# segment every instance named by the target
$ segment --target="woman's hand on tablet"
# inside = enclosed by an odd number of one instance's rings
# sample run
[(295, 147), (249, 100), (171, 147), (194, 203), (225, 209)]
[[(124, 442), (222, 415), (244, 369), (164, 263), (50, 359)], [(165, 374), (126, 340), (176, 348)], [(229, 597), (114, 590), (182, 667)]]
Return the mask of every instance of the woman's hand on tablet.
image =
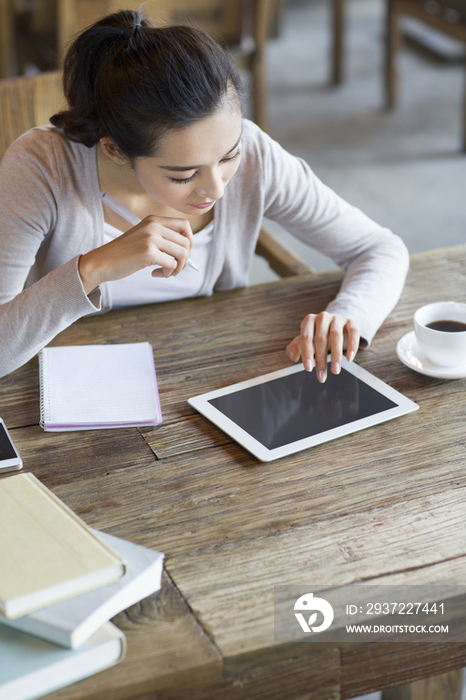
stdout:
[(312, 371), (315, 363), (318, 381), (322, 383), (326, 381), (327, 375), (327, 355), (330, 348), (331, 354), (331, 373), (340, 374), (345, 336), (347, 336), (347, 347), (346, 356), (349, 361), (353, 360), (359, 347), (360, 335), (358, 323), (353, 319), (347, 319), (324, 311), (319, 314), (309, 314), (302, 321), (300, 334), (286, 347), (286, 353), (292, 361), (297, 362), (301, 357), (305, 370)]

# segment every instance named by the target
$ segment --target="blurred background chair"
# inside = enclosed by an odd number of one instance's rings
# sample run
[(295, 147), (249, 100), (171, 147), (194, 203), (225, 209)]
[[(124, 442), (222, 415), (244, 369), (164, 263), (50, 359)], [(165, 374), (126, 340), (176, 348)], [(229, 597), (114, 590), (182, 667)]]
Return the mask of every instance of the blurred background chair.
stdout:
[[(145, 10), (151, 20), (157, 25), (169, 23), (193, 23), (210, 34), (232, 53), (241, 70), (249, 75), (251, 87), (251, 117), (262, 129), (267, 130), (267, 103), (265, 53), (268, 38), (277, 26), (281, 10), (285, 0), (148, 0), (144, 5)], [(76, 34), (103, 15), (123, 8), (137, 8), (141, 2), (116, 0), (0, 0), (0, 78), (24, 74), (27, 64), (34, 64), (41, 72), (61, 67), (68, 44)]]
[[(387, 13), (385, 59), (385, 96), (387, 108), (391, 109), (396, 107), (398, 94), (398, 82), (397, 59), (403, 38), (402, 23), (403, 18), (407, 16), (415, 18), (439, 31), (464, 43), (466, 48), (466, 0), (387, 0)], [(465, 94), (463, 108), (462, 124), (463, 150), (466, 151), (466, 92)]]
[[(65, 102), (62, 87), (62, 77), (60, 71), (42, 73), (34, 76), (27, 76), (0, 80), (0, 161), (11, 143), (23, 133), (32, 127), (47, 124), (51, 115), (62, 108)], [(312, 268), (301, 258), (275, 236), (262, 228), (257, 245), (256, 253), (267, 261), (273, 271), (281, 277), (293, 276), (313, 272)]]
[[(386, 0), (385, 51), (384, 81), (385, 93), (385, 104), (388, 109), (396, 108), (398, 95), (398, 81), (397, 59), (404, 40), (403, 18), (408, 17), (414, 18), (455, 39), (466, 44), (466, 0)], [(345, 37), (347, 0), (332, 0), (331, 9), (332, 13), (331, 28), (332, 39), (331, 58), (331, 84), (340, 85), (344, 81), (345, 59)], [(466, 89), (465, 91), (462, 120), (463, 130), (463, 150), (466, 151)]]
[(332, 18), (332, 40), (331, 79), (332, 85), (338, 85), (343, 82), (344, 74), (344, 43), (345, 33), (346, 11), (346, 0), (332, 0), (331, 8)]
[(65, 103), (62, 86), (62, 76), (61, 71), (53, 71), (29, 77), (22, 77), (0, 80), (0, 162), (9, 145), (22, 134), (32, 127), (47, 124), (51, 115), (62, 108)]

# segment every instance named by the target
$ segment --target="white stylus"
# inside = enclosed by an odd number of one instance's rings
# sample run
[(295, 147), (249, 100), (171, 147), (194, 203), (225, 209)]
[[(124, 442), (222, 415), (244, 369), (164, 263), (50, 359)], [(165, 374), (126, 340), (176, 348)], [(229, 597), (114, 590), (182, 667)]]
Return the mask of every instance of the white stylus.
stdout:
[[(109, 206), (112, 210), (134, 226), (140, 223), (141, 219), (140, 219), (122, 204), (106, 192), (100, 191), (100, 196), (103, 202)], [(199, 272), (199, 269), (189, 258), (188, 262), (188, 266)]]

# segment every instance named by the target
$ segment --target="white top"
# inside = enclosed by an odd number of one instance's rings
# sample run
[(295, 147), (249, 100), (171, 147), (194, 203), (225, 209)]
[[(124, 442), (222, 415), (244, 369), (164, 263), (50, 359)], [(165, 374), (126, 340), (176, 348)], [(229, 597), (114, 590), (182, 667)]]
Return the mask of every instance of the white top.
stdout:
[[(188, 266), (176, 277), (164, 278), (154, 278), (151, 274), (153, 267), (143, 269), (125, 278), (107, 283), (113, 309), (123, 308), (131, 306), (174, 300), (198, 296), (204, 284), (212, 247), (214, 225), (212, 221), (203, 229), (194, 235), (194, 242), (190, 257), (193, 263), (199, 268), (199, 272)], [(104, 242), (107, 243), (121, 235), (123, 232), (104, 221)]]

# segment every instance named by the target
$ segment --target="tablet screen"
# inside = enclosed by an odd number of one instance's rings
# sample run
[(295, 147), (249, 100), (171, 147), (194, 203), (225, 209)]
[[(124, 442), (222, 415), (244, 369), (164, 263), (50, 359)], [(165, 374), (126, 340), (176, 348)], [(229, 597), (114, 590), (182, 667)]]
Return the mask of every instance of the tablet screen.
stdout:
[(417, 410), (416, 404), (357, 364), (342, 358), (342, 369), (339, 375), (330, 374), (330, 357), (326, 383), (318, 383), (315, 371), (306, 373), (302, 364), (289, 367), (196, 396), (188, 400), (192, 406), (262, 461), (280, 458)]
[(270, 450), (325, 432), (395, 407), (397, 404), (343, 368), (339, 375), (332, 375), (329, 370), (327, 381), (323, 384), (319, 383), (314, 372), (301, 371), (215, 398), (210, 399), (209, 403)]

